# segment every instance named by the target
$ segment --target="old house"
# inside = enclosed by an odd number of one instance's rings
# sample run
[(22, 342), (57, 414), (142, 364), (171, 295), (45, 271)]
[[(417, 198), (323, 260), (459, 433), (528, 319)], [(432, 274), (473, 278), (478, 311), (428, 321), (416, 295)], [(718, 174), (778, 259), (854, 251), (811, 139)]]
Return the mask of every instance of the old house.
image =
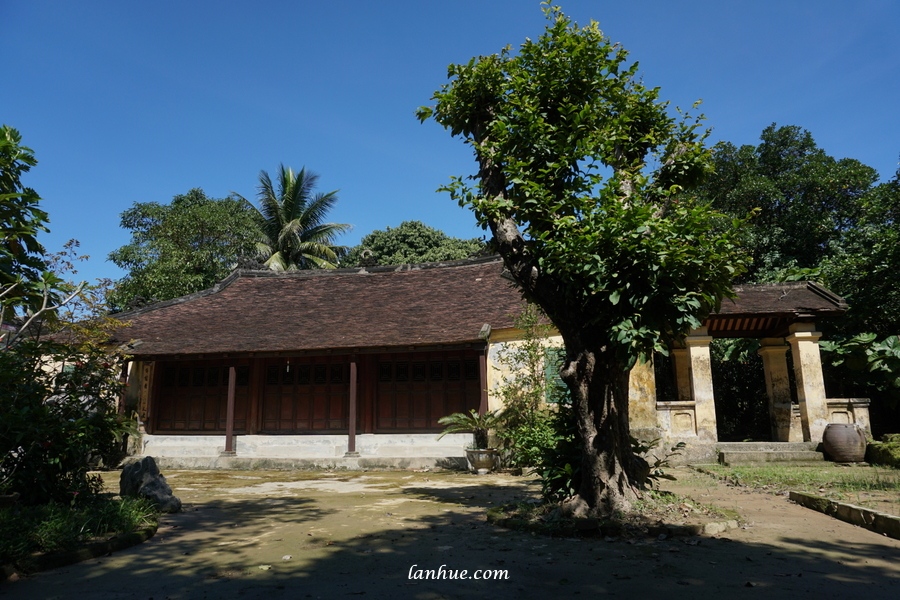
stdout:
[[(520, 311), (521, 295), (502, 274), (502, 263), (496, 256), (443, 263), (299, 272), (237, 271), (211, 289), (116, 316), (131, 325), (118, 331), (116, 342), (128, 344), (133, 357), (126, 404), (138, 413), (144, 433), (136, 453), (154, 455), (166, 464), (193, 467), (306, 466), (331, 467), (425, 466), (458, 463), (469, 440), (464, 433), (437, 440), (439, 417), (455, 412), (496, 407), (498, 400), (490, 394), (500, 377), (490, 358), (499, 346), (516, 340), (513, 315)], [(679, 394), (677, 401), (657, 402), (652, 367), (638, 367), (631, 375), (632, 430), (639, 435), (681, 440), (713, 453), (717, 437), (708, 347), (714, 337), (762, 337), (775, 439), (816, 439), (829, 419), (867, 420), (861, 403), (825, 401), (814, 320), (841, 313), (845, 307), (839, 298), (812, 283), (739, 287), (737, 302), (728, 302), (676, 350), (673, 372)], [(799, 402), (793, 404), (784, 356), (789, 346), (794, 356)]]

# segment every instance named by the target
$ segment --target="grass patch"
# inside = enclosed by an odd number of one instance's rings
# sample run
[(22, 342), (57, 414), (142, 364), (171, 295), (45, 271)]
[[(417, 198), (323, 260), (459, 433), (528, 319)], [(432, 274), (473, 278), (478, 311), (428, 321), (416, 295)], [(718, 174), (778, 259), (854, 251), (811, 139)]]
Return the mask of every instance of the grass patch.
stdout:
[(587, 537), (599, 535), (620, 537), (640, 537), (662, 533), (670, 533), (675, 529), (701, 525), (710, 521), (739, 520), (737, 513), (712, 506), (700, 504), (689, 498), (665, 491), (649, 490), (644, 492), (644, 497), (634, 502), (632, 509), (628, 514), (618, 514), (608, 519), (586, 518), (566, 518), (561, 515), (557, 504), (544, 504), (532, 502), (511, 504), (488, 509), (488, 520), (496, 525), (550, 536)]
[(712, 465), (703, 468), (721, 479), (731, 484), (774, 492), (781, 492), (790, 490), (810, 492), (841, 493), (872, 492), (900, 492), (900, 470), (862, 466), (847, 467), (825, 462), (822, 466), (809, 466), (797, 467), (770, 464), (734, 466)]
[(114, 498), (109, 495), (97, 495), (73, 506), (54, 503), (35, 506), (16, 506), (0, 508), (0, 564), (13, 564), (36, 552), (60, 552), (74, 549), (88, 542), (106, 539), (116, 535), (130, 533), (156, 524), (158, 513), (150, 501), (144, 499)]
[(704, 466), (703, 471), (714, 476), (727, 483), (776, 494), (786, 495), (788, 491), (804, 492), (837, 501), (866, 507), (890, 514), (900, 514), (900, 469), (870, 466), (844, 466), (825, 462), (822, 466), (794, 466), (769, 464), (732, 466), (714, 465)]

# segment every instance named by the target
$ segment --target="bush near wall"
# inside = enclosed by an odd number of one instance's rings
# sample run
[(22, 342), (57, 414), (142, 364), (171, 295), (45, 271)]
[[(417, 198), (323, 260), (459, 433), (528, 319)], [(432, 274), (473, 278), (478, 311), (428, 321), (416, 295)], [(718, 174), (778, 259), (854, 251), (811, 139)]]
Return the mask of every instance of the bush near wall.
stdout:
[(867, 463), (889, 466), (896, 468), (900, 468), (900, 434), (885, 434), (882, 438), (882, 442), (870, 442), (867, 447), (865, 458)]
[(87, 346), (79, 347), (47, 341), (39, 342), (28, 340), (0, 351), (0, 494), (19, 492), (21, 504), (36, 505), (51, 502), (75, 504), (99, 492), (103, 486), (98, 476), (90, 474), (90, 461), (102, 460), (106, 465), (115, 464), (121, 436), (130, 429), (128, 422), (117, 413), (117, 401), (123, 387), (119, 380), (121, 357), (111, 355), (98, 348)]

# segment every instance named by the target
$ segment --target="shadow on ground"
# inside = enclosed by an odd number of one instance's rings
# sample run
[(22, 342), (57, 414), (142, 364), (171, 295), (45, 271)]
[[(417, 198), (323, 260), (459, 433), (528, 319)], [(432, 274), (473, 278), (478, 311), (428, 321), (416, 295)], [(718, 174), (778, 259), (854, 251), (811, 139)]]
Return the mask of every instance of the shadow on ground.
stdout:
[[(756, 525), (721, 537), (640, 540), (552, 539), (488, 526), (483, 515), (488, 506), (537, 496), (537, 483), (522, 478), (438, 473), (377, 473), (305, 476), (258, 474), (198, 475), (193, 481), (189, 472), (177, 472), (169, 481), (186, 502), (186, 512), (164, 518), (158, 535), (150, 542), (105, 558), (34, 576), (30, 579), (0, 586), (0, 598), (199, 599), (203, 598), (282, 599), (363, 597), (368, 598), (531, 598), (584, 597), (609, 594), (637, 598), (663, 594), (669, 598), (692, 598), (715, 594), (727, 598), (829, 598), (836, 597), (897, 598), (900, 593), (900, 544), (794, 505), (778, 504), (773, 519), (788, 512), (799, 524), (762, 528), (762, 511), (755, 515)], [(450, 579), (464, 570), (467, 577), (490, 575), (490, 579)], [(416, 579), (430, 570), (446, 579)]]

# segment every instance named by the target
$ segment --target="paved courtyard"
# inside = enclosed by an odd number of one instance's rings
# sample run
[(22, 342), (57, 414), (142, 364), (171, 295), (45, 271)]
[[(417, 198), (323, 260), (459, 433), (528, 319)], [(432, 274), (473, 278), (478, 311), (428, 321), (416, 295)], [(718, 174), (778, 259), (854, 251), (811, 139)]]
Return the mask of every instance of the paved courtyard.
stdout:
[[(450, 472), (381, 472), (313, 473), (293, 471), (172, 471), (164, 473), (186, 507), (183, 513), (163, 517), (157, 536), (144, 544), (104, 557), (0, 585), (0, 600), (87, 598), (159, 600), (233, 598), (266, 600), (359, 597), (371, 599), (546, 598), (602, 596), (688, 598), (713, 595), (723, 598), (900, 598), (900, 542), (853, 526), (790, 503), (785, 497), (744, 491), (715, 483), (710, 477), (680, 469), (669, 489), (741, 513), (747, 525), (715, 536), (643, 540), (553, 539), (498, 528), (484, 522), (485, 507), (538, 496), (538, 485), (532, 479), (503, 475), (476, 476)], [(447, 578), (420, 579), (428, 569)], [(115, 472), (109, 480), (116, 487)]]

